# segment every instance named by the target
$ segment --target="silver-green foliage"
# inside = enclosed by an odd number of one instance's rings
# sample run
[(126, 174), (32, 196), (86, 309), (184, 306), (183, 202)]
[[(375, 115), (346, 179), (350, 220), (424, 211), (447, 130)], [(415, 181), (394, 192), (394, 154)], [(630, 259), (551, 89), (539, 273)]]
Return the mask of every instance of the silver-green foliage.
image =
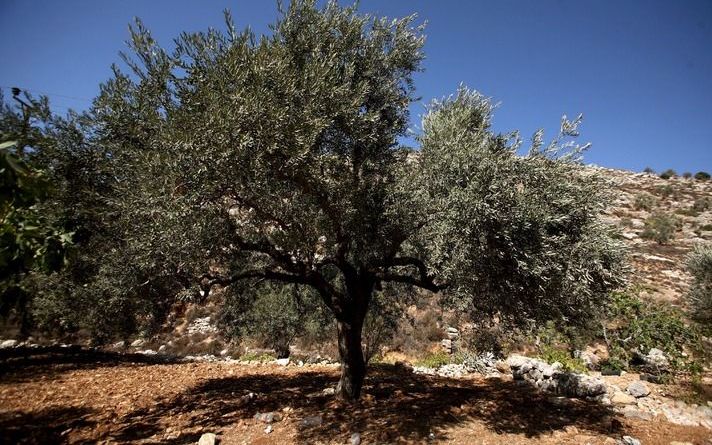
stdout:
[(693, 282), (689, 292), (689, 300), (694, 310), (692, 313), (694, 318), (703, 323), (703, 325), (709, 327), (712, 322), (712, 244), (707, 243), (696, 245), (692, 252), (687, 257), (687, 267), (693, 278)]
[(611, 234), (598, 217), (606, 202), (607, 186), (593, 172), (585, 170), (578, 161), (584, 146), (577, 145), (571, 139), (576, 136), (580, 117), (572, 122), (563, 117), (560, 135), (545, 146), (540, 132), (535, 133), (530, 151), (525, 155), (518, 154), (520, 144), (518, 134), (502, 135), (493, 133), (491, 127), (492, 103), (478, 93), (462, 87), (456, 96), (433, 104), (423, 123), (422, 148), (413, 183), (414, 194), (423, 226), (417, 238), (428, 260), (428, 267), (442, 280), (452, 284), (447, 291), (453, 303), (464, 309), (479, 311), (512, 320), (559, 320), (582, 321), (596, 312), (610, 289), (620, 284), (624, 272), (622, 246), (611, 238)]
[[(583, 148), (571, 142), (580, 120), (562, 120), (561, 135), (545, 146), (541, 132), (536, 132), (529, 155), (519, 156), (517, 136), (495, 134), (490, 127), (492, 105), (482, 96), (463, 88), (456, 97), (434, 104), (424, 120), (419, 151), (397, 146), (397, 138), (406, 134), (409, 104), (415, 100), (412, 74), (421, 68), (423, 36), (411, 17), (394, 21), (366, 16), (332, 2), (319, 9), (313, 1), (293, 1), (272, 29), (272, 34), (258, 39), (249, 31), (238, 34), (227, 14), (227, 32), (181, 34), (172, 53), (159, 47), (140, 23), (132, 31), (133, 58), (125, 57), (134, 74), (115, 73), (95, 102), (96, 135), (116, 163), (114, 204), (118, 228), (122, 227), (121, 250), (147, 277), (195, 277), (206, 290), (213, 284), (234, 285), (242, 280), (260, 279), (312, 287), (336, 318), (343, 373), (339, 392), (346, 397), (357, 397), (365, 369), (361, 344), (363, 324), (375, 295), (391, 282), (445, 293), (448, 301), (461, 309), (490, 314), (511, 321), (561, 320), (580, 323), (598, 310), (608, 291), (622, 282), (622, 250), (597, 218), (606, 201), (605, 184), (583, 169), (578, 159)], [(402, 294), (387, 295), (387, 300), (402, 300)]]

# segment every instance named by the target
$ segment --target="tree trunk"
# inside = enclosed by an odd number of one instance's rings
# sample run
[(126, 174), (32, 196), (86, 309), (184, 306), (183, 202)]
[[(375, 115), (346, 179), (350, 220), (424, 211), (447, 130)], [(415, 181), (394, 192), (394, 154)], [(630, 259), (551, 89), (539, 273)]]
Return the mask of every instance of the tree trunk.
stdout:
[(363, 318), (358, 316), (346, 321), (337, 321), (338, 339), (341, 367), (341, 376), (336, 390), (337, 396), (343, 400), (350, 401), (354, 401), (359, 398), (363, 382), (366, 372), (366, 365), (361, 345)]

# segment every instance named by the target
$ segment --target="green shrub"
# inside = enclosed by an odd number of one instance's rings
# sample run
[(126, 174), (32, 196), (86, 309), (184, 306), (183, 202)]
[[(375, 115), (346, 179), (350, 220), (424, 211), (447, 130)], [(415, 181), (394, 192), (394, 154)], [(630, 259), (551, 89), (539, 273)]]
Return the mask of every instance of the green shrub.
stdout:
[(702, 342), (700, 332), (696, 327), (685, 322), (684, 314), (680, 310), (662, 302), (645, 302), (637, 296), (635, 290), (614, 293), (607, 308), (607, 317), (604, 334), (609, 346), (609, 365), (614, 368), (619, 367), (621, 363), (629, 363), (636, 351), (645, 355), (651, 348), (657, 348), (665, 352), (670, 359), (673, 370), (684, 370), (691, 359), (686, 356), (688, 350), (700, 351)]
[(693, 204), (692, 209), (698, 212), (708, 211), (706, 210), (712, 209), (712, 198), (708, 196), (704, 196), (706, 197), (701, 197), (696, 199)]
[(695, 217), (699, 216), (699, 211), (698, 211), (693, 208), (689, 208), (691, 209), (679, 209), (675, 210), (675, 214), (684, 216)]
[[(580, 372), (586, 371), (586, 365), (581, 359), (573, 357), (575, 349), (583, 349), (585, 345), (590, 343), (596, 333), (592, 326), (582, 326), (575, 329), (564, 326), (558, 326), (551, 322), (545, 325), (540, 327), (530, 334), (535, 336), (534, 342), (538, 348), (537, 357), (549, 363), (558, 362), (562, 364), (564, 369), (569, 371)], [(524, 340), (528, 342), (532, 340)]]
[(648, 193), (642, 193), (635, 196), (634, 202), (634, 208), (637, 210), (643, 210), (650, 211), (658, 205), (658, 200), (652, 195)]
[(657, 173), (655, 171), (655, 170), (650, 167), (645, 167), (643, 170), (644, 173), (653, 174)]
[(705, 231), (712, 231), (712, 224), (707, 224), (700, 226), (700, 230)]
[(585, 364), (581, 359), (573, 357), (570, 351), (552, 346), (548, 345), (542, 345), (539, 349), (538, 358), (552, 364), (550, 363), (558, 362), (562, 364), (564, 370), (574, 372), (584, 372), (588, 369)]
[(258, 284), (254, 283), (245, 287), (237, 287), (228, 292), (221, 313), (220, 323), (225, 329), (228, 335), (234, 338), (248, 337), (259, 341), (263, 347), (274, 349), (279, 358), (289, 357), (289, 347), (296, 337), (304, 335), (312, 325), (316, 325), (315, 329), (321, 331), (328, 322), (328, 315), (315, 292), (304, 286), (280, 286), (263, 282)]
[(712, 323), (712, 244), (696, 245), (686, 259), (687, 269), (693, 277), (693, 281), (688, 296), (689, 301), (694, 310), (693, 317), (709, 330)]
[(694, 175), (695, 179), (703, 181), (706, 181), (710, 179), (710, 174), (706, 172), (702, 171), (698, 172)]
[(627, 356), (619, 350), (621, 348), (612, 348), (609, 352), (609, 357), (601, 362), (599, 366), (600, 366), (602, 372), (617, 372), (624, 371), (628, 369), (628, 364), (625, 358), (623, 358)]
[(450, 363), (450, 355), (443, 351), (439, 351), (437, 352), (429, 353), (424, 357), (419, 360), (414, 364), (417, 366), (421, 366), (431, 368), (437, 368), (446, 364)]
[(670, 184), (664, 184), (666, 185), (659, 186), (657, 187), (657, 191), (663, 198), (672, 197), (675, 199), (679, 198), (680, 194), (678, 190)]
[(684, 172), (682, 176), (687, 179), (691, 178), (692, 177), (692, 173), (690, 172)]
[(669, 170), (666, 170), (659, 175), (661, 179), (669, 179), (673, 177), (677, 176), (677, 175), (676, 171), (672, 169), (667, 169)]
[(665, 244), (672, 240), (675, 231), (679, 229), (681, 225), (681, 221), (673, 215), (657, 212), (646, 219), (644, 229), (641, 235), (642, 238), (656, 241), (659, 244)]

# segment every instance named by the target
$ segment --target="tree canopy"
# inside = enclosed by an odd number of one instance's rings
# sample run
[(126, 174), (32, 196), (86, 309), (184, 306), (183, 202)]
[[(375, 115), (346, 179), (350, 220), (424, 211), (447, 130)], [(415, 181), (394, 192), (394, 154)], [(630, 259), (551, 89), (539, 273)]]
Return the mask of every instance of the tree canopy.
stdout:
[[(239, 33), (226, 12), (226, 31), (180, 34), (172, 50), (161, 49), (140, 21), (131, 28), (131, 54), (122, 56), (130, 72), (114, 67), (114, 76), (102, 86), (91, 112), (89, 138), (101, 160), (109, 165), (101, 221), (109, 233), (92, 281), (104, 290), (99, 295), (131, 294), (139, 301), (160, 300), (160, 295), (196, 285), (206, 294), (212, 287), (269, 281), (271, 286), (309, 287), (333, 315), (337, 328), (342, 374), (337, 392), (342, 399), (358, 399), (366, 368), (362, 346), (363, 323), (375, 298), (380, 306), (401, 298), (400, 293), (383, 290), (393, 284), (441, 293), (451, 307), (496, 318), (503, 323), (533, 323), (551, 320), (580, 324), (596, 313), (610, 290), (622, 283), (624, 254), (598, 219), (606, 201), (606, 186), (580, 164), (580, 155), (587, 147), (573, 143), (581, 119), (562, 119), (560, 135), (545, 145), (541, 131), (534, 135), (529, 153), (523, 154), (518, 133), (498, 134), (491, 129), (492, 104), (487, 98), (462, 86), (454, 96), (430, 104), (414, 149), (397, 143), (409, 130), (409, 105), (416, 100), (413, 75), (422, 68), (424, 35), (414, 16), (394, 20), (369, 16), (331, 1), (320, 9), (312, 0), (295, 0), (282, 12), (270, 35), (258, 37), (248, 30)], [(113, 262), (121, 272), (116, 276), (103, 271)], [(137, 305), (125, 308), (108, 305), (124, 313)], [(123, 301), (109, 296), (107, 302)]]

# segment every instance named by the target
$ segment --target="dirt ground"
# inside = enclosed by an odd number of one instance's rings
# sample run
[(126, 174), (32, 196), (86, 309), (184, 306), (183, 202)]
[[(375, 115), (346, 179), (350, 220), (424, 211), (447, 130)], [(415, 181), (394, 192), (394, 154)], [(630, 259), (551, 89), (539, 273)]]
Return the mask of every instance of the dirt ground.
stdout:
[[(42, 350), (16, 350), (0, 352), (0, 443), (74, 443), (155, 443), (178, 444), (196, 443), (203, 432), (217, 433), (221, 444), (348, 444), (352, 433), (360, 433), (363, 444), (411, 443), (456, 444), (612, 444), (624, 434), (638, 438), (644, 445), (669, 444), (673, 441), (712, 445), (712, 432), (701, 427), (687, 427), (671, 424), (659, 417), (653, 421), (629, 420), (596, 403), (548, 397), (507, 379), (454, 379), (417, 375), (399, 367), (381, 366), (372, 368), (366, 382), (363, 399), (355, 405), (341, 405), (323, 390), (335, 386), (339, 371), (330, 366), (282, 367), (273, 365), (247, 366), (223, 363), (158, 363), (147, 357), (55, 348)], [(281, 419), (271, 424), (272, 432), (265, 433), (266, 424), (254, 418), (255, 413), (278, 412)], [(321, 415), (321, 424), (305, 424), (304, 419)]]

